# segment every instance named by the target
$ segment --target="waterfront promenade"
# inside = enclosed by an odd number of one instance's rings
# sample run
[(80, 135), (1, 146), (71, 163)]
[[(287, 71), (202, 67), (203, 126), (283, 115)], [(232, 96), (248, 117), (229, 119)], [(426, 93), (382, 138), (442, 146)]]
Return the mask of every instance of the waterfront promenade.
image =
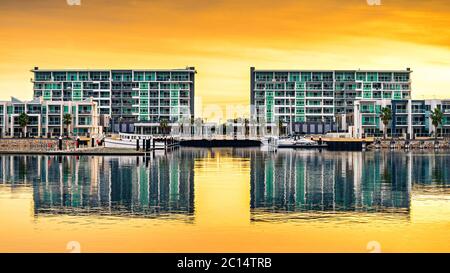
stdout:
[[(24, 138), (2, 138), (0, 141), (0, 154), (31, 154), (64, 155), (134, 155), (143, 156), (150, 152), (155, 152), (152, 148), (145, 150), (140, 145), (140, 149), (112, 148), (105, 147), (101, 141), (82, 139), (77, 147), (76, 140), (68, 139)], [(315, 136), (310, 139), (317, 141), (321, 140), (328, 145), (327, 150), (353, 150), (357, 151), (366, 150), (375, 150), (379, 149), (386, 150), (419, 150), (450, 149), (450, 140), (441, 138), (435, 140), (434, 138), (420, 139), (407, 141), (402, 139), (381, 139), (367, 138), (363, 139), (347, 138), (335, 138)], [(220, 137), (209, 137), (201, 138), (197, 137), (189, 138), (184, 137), (180, 139), (180, 146), (189, 147), (201, 147), (205, 148), (218, 147), (259, 147), (261, 144), (260, 139), (254, 137), (242, 138)], [(168, 152), (175, 147), (168, 147)]]

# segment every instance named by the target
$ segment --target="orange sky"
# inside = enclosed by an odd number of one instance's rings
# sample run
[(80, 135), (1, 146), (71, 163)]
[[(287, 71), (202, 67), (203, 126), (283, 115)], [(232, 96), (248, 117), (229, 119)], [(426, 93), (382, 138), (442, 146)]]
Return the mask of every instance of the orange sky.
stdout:
[(81, 6), (68, 6), (65, 0), (0, 0), (0, 99), (8, 99), (12, 95), (25, 99), (31, 98), (32, 90), (30, 69), (35, 66), (43, 68), (181, 68), (188, 65), (197, 67), (196, 95), (201, 98), (202, 106), (198, 105), (196, 112), (213, 103), (223, 108), (227, 105), (241, 105), (244, 110), (249, 102), (249, 67), (265, 68), (330, 69), (404, 69), (409, 66), (413, 71), (413, 98), (437, 98), (450, 97), (450, 7), (447, 0), (381, 0), (382, 6), (369, 6), (366, 0), (325, 1), (279, 0), (275, 1), (261, 0), (133, 0), (81, 0)]

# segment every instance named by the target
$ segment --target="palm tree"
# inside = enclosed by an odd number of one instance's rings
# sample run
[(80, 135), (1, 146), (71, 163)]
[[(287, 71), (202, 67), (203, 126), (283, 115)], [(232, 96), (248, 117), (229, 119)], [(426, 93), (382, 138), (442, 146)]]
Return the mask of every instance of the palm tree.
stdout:
[(247, 118), (244, 119), (244, 124), (245, 136), (248, 137), (249, 133), (249, 119)]
[(278, 121), (278, 125), (280, 133), (280, 135), (283, 135), (284, 133), (284, 122), (282, 118), (281, 117)]
[(190, 121), (190, 131), (192, 137), (194, 133), (194, 125), (195, 121), (194, 117), (191, 116)]
[[(196, 126), (200, 131), (202, 138), (203, 136), (203, 119), (199, 118), (198, 118), (194, 120), (196, 121), (195, 122)], [(197, 132), (198, 134), (198, 131)]]
[(29, 123), (29, 116), (25, 113), (21, 113), (18, 118), (18, 122), (20, 126), (22, 129), (22, 136), (24, 137), (25, 135), (25, 131), (26, 127)]
[(440, 109), (436, 107), (431, 113), (431, 117), (432, 123), (435, 128), (435, 133), (434, 131), (435, 137), (436, 140), (437, 138), (437, 134), (438, 126), (442, 123), (443, 117), (443, 113)]
[(122, 122), (123, 122), (123, 118), (121, 115), (118, 120), (119, 124), (119, 134), (121, 132)]
[(222, 135), (225, 136), (226, 136), (227, 127), (226, 123), (223, 123), (222, 126)]
[(168, 123), (167, 119), (161, 119), (160, 122), (159, 126), (160, 130), (160, 132), (164, 135), (165, 135), (168, 127)]
[(67, 113), (63, 115), (63, 123), (66, 128), (67, 134), (68, 137), (70, 135), (70, 131), (69, 129), (72, 122), (72, 118), (71, 114)]
[(387, 126), (389, 122), (392, 118), (392, 112), (391, 108), (387, 107), (383, 107), (381, 110), (381, 112), (380, 117), (384, 125), (384, 136), (385, 140), (387, 136)]

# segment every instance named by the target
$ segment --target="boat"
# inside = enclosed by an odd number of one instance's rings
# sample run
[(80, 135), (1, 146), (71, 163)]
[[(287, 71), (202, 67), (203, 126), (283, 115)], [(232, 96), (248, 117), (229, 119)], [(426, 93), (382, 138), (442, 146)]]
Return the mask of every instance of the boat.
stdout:
[(105, 147), (110, 148), (117, 148), (132, 149), (136, 149), (136, 143), (139, 138), (140, 141), (140, 146), (143, 147), (143, 140), (151, 139), (149, 140), (152, 141), (153, 136), (149, 135), (129, 134), (123, 133), (119, 133), (119, 135), (114, 137), (106, 138), (104, 139)]
[(276, 137), (263, 137), (261, 140), (262, 147), (261, 145), (262, 150), (275, 151), (278, 147), (278, 138)]
[(144, 140), (149, 140), (149, 144), (151, 149), (158, 150), (175, 147), (179, 146), (180, 141), (177, 137), (173, 137), (163, 136), (160, 137), (152, 135), (136, 134), (122, 133), (118, 133), (120, 135), (104, 139), (105, 147), (110, 148), (135, 149), (136, 149), (137, 145), (137, 140), (139, 140), (139, 145), (141, 149), (144, 147)]
[(277, 144), (277, 148), (323, 148), (327, 146), (323, 144), (320, 144), (316, 141), (302, 137), (285, 137), (287, 138), (282, 138), (278, 139)]
[(315, 141), (302, 137), (296, 140), (295, 141), (295, 145), (299, 145), (310, 146), (317, 145), (319, 144)]

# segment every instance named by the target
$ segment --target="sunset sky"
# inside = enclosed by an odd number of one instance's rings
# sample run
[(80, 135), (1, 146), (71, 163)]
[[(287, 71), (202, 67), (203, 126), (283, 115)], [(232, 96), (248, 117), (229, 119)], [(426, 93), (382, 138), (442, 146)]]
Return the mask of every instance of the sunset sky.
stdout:
[(35, 66), (42, 68), (180, 68), (194, 65), (197, 70), (196, 95), (200, 97), (202, 104), (196, 107), (197, 116), (209, 103), (224, 108), (228, 105), (242, 105), (246, 110), (249, 102), (249, 67), (254, 66), (261, 69), (403, 69), (410, 67), (413, 71), (413, 98), (450, 98), (450, 6), (447, 0), (381, 0), (381, 6), (369, 6), (366, 0), (317, 0), (313, 1), (287, 0), (270, 1), (266, 0), (136, 0), (81, 0), (81, 6), (68, 6), (66, 0), (0, 0), (0, 99), (6, 100), (13, 96), (29, 100), (32, 96), (31, 76), (29, 70)]

